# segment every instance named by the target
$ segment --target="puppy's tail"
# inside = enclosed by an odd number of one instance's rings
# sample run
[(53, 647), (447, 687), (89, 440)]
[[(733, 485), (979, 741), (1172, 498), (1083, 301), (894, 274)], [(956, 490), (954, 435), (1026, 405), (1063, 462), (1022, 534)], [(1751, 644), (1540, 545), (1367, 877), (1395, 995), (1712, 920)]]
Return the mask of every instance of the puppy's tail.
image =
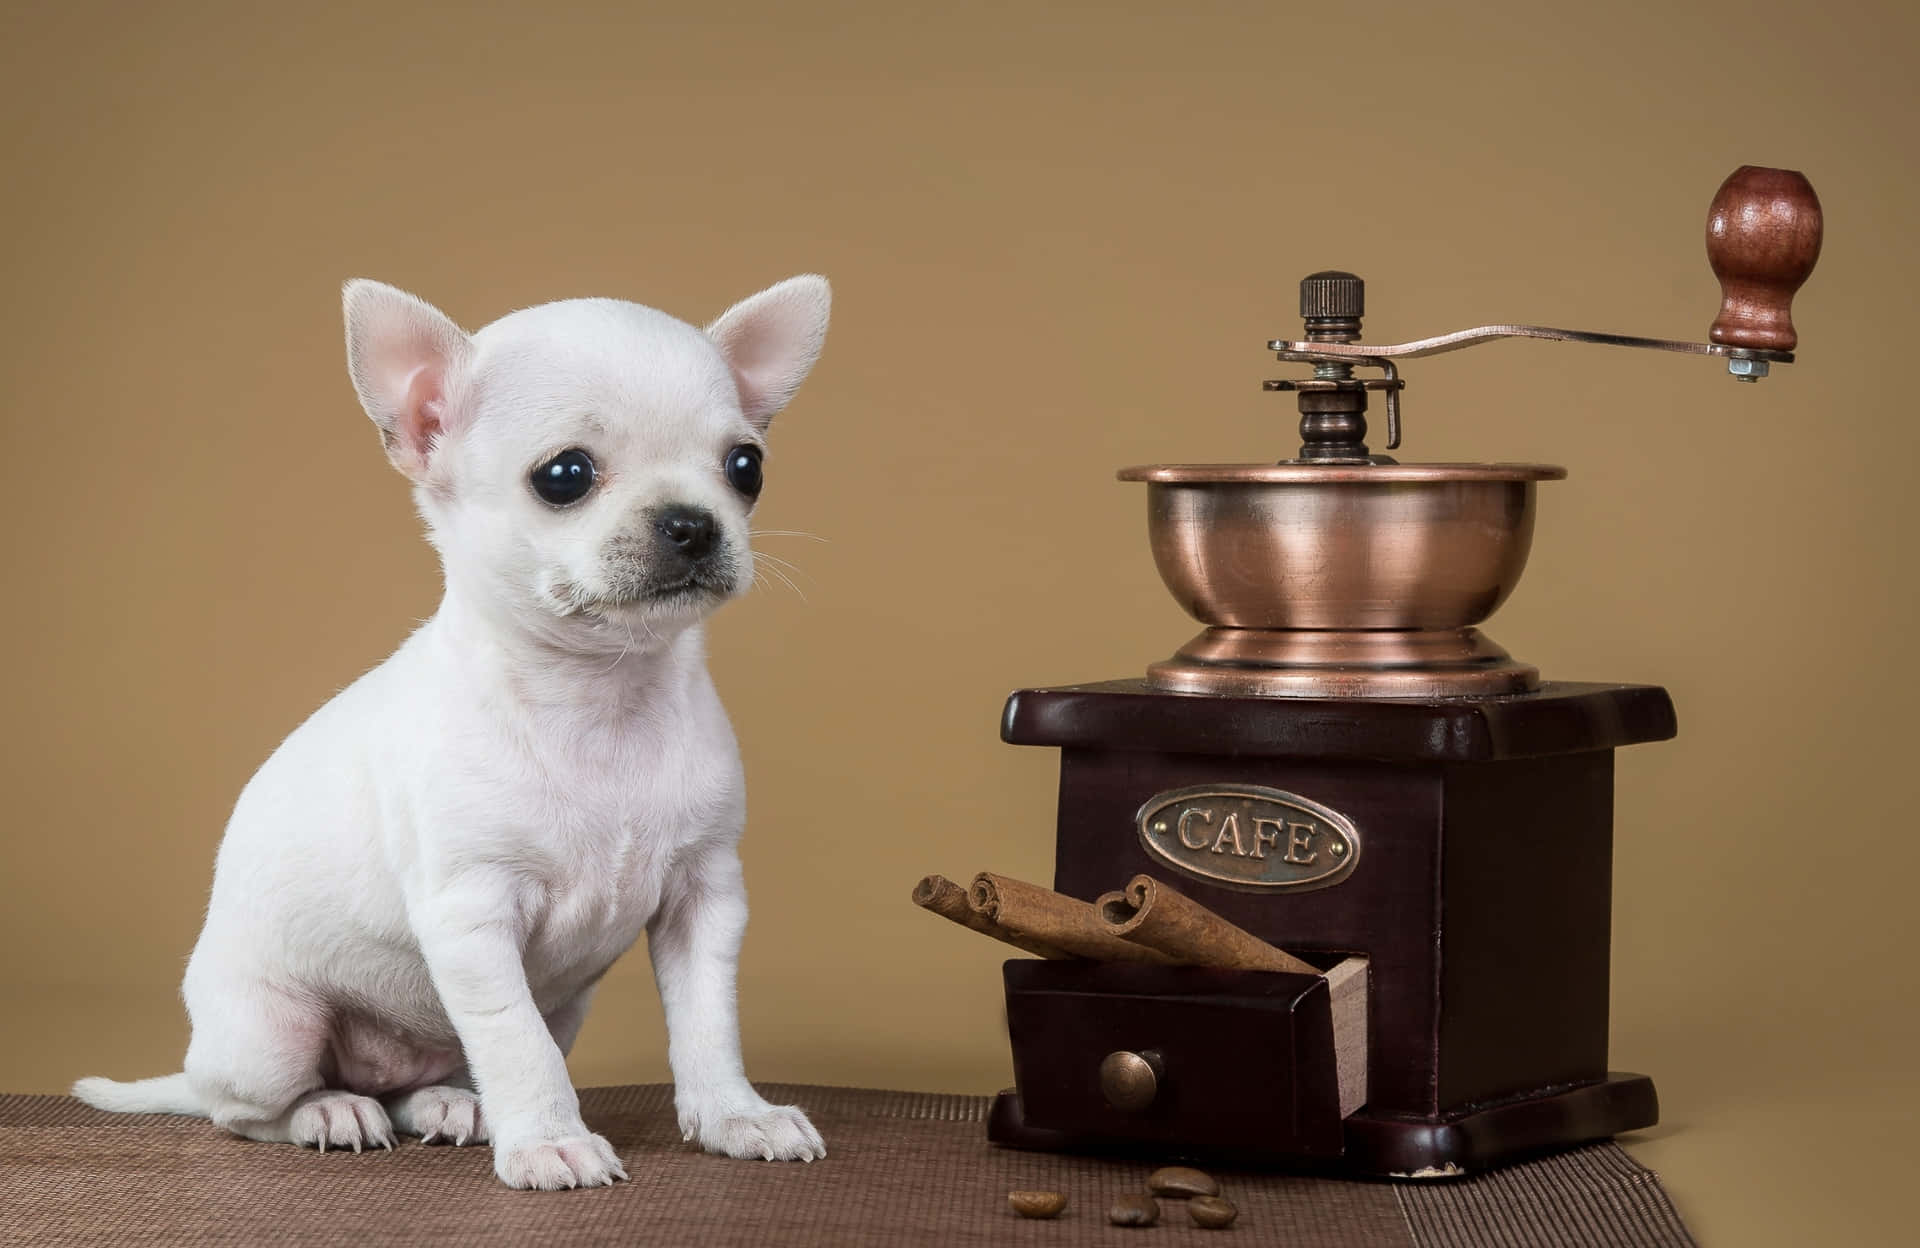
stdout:
[(207, 1117), (209, 1112), (190, 1087), (186, 1074), (181, 1073), (130, 1082), (121, 1082), (99, 1077), (82, 1078), (72, 1086), (72, 1095), (89, 1105), (106, 1111), (126, 1113), (161, 1113)]

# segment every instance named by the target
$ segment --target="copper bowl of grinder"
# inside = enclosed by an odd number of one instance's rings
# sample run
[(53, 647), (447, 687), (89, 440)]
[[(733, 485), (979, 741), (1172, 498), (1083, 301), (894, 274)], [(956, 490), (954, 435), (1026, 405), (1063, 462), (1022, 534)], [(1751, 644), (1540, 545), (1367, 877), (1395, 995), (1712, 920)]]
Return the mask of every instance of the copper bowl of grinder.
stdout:
[(1517, 464), (1294, 463), (1260, 465), (1160, 465), (1122, 469), (1120, 479), (1148, 483), (1148, 531), (1159, 575), (1180, 605), (1208, 628), (1169, 659), (1148, 668), (1149, 684), (1181, 692), (1308, 697), (1440, 697), (1524, 692), (1539, 685), (1537, 669), (1518, 663), (1474, 628), (1508, 598), (1526, 565), (1533, 531), (1536, 482), (1564, 478), (1562, 467)]

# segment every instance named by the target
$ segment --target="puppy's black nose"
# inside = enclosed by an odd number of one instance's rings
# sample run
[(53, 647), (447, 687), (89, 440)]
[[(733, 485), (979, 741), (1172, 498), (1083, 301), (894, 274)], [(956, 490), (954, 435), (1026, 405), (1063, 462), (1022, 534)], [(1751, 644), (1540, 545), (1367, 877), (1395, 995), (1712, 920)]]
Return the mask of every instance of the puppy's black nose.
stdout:
[(674, 505), (660, 509), (656, 516), (656, 528), (668, 547), (689, 561), (696, 561), (705, 557), (712, 549), (717, 527), (713, 516), (707, 511), (683, 505)]

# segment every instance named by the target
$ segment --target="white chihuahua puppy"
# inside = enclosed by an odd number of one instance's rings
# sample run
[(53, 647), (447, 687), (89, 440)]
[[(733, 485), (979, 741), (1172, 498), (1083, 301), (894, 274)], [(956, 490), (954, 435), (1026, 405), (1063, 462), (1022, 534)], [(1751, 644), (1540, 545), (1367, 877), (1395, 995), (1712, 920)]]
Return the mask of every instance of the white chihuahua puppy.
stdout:
[(746, 1080), (740, 1051), (734, 985), (747, 908), (738, 848), (746, 810), (738, 746), (703, 661), (703, 619), (752, 583), (748, 519), (760, 490), (765, 431), (817, 360), (827, 329), (831, 291), (823, 277), (801, 275), (744, 300), (703, 331), (648, 307), (612, 300), (571, 300), (518, 311), (470, 335), (424, 301), (382, 283), (353, 281), (344, 290), (349, 372), (393, 464), (408, 478), (445, 572), (441, 607), (392, 657), (348, 687), (291, 734), (242, 791), (218, 855), (208, 914), (182, 986), (193, 1030), (182, 1073), (130, 1083), (83, 1078), (73, 1094), (104, 1110), (198, 1114), (246, 1138), (337, 1148), (392, 1147), (393, 1131), (457, 1143), (492, 1141), (496, 1175), (511, 1187), (549, 1189), (607, 1184), (626, 1175), (611, 1145), (585, 1127), (564, 1063), (599, 979), (644, 930), (664, 1006), (680, 1128), (704, 1149), (729, 1156), (810, 1161), (826, 1155), (821, 1137), (799, 1108), (769, 1105)]

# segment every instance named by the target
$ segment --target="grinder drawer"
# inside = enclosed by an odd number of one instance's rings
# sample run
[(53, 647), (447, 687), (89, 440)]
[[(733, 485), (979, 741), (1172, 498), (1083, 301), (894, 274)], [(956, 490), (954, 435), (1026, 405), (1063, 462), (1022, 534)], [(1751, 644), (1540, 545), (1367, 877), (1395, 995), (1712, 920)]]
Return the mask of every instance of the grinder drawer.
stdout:
[(1008, 1021), (1017, 1087), (1027, 1126), (1082, 1136), (1172, 1144), (1201, 1150), (1333, 1157), (1342, 1153), (1343, 1119), (1365, 1102), (1366, 1030), (1366, 959), (1351, 956), (1320, 976), (1064, 960), (1010, 960), (1004, 966)]

